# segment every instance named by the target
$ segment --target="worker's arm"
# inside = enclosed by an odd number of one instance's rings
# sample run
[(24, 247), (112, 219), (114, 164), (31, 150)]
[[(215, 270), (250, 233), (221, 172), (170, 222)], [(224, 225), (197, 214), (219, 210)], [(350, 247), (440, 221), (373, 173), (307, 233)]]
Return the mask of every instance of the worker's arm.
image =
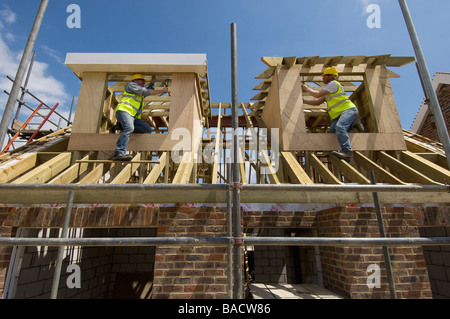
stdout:
[(312, 105), (319, 105), (325, 102), (325, 98), (324, 96), (320, 98), (315, 100), (307, 100), (303, 99), (303, 103), (305, 104)]
[(131, 82), (127, 84), (126, 89), (127, 92), (136, 94), (144, 96), (167, 93), (168, 91), (167, 87), (160, 90), (147, 89), (146, 87), (143, 87), (133, 82)]
[(315, 90), (311, 88), (306, 85), (302, 85), (303, 90), (307, 92), (312, 96), (316, 98), (320, 98), (325, 96), (331, 92), (327, 91), (329, 90), (323, 89), (320, 91)]
[(156, 76), (152, 76), (151, 82), (147, 88), (150, 90), (150, 95), (153, 95), (166, 93), (168, 92), (168, 88), (166, 87), (160, 90), (156, 90), (154, 89), (154, 85), (156, 82)]

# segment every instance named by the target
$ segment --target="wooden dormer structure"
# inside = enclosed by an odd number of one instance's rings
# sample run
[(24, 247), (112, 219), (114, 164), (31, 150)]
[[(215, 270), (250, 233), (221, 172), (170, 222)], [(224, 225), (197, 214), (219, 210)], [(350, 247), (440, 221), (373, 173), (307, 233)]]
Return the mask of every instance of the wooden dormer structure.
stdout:
[[(280, 128), (281, 148), (285, 151), (328, 151), (340, 149), (334, 134), (325, 134), (330, 123), (325, 104), (319, 107), (303, 105), (302, 99), (305, 94), (302, 90), (302, 82), (307, 84), (318, 90), (324, 86), (321, 77), (326, 67), (335, 66), (339, 73), (339, 80), (350, 97), (357, 107), (365, 125), (368, 133), (350, 133), (352, 149), (360, 151), (375, 150), (406, 150), (402, 129), (389, 78), (400, 77), (386, 67), (399, 67), (414, 61), (412, 57), (392, 57), (386, 55), (369, 57), (365, 56), (301, 57), (263, 57), (262, 61), (269, 67), (256, 78), (264, 81), (254, 89), (262, 91), (252, 99), (258, 101), (252, 106), (253, 114), (260, 115), (267, 128)], [(307, 99), (312, 97), (306, 94)]]
[[(108, 134), (108, 127), (115, 123), (115, 117), (114, 110), (120, 99), (125, 86), (131, 79), (132, 73), (142, 73), (146, 79), (146, 83), (150, 82), (151, 76), (155, 76), (159, 86), (170, 85), (169, 95), (163, 96), (150, 96), (145, 98), (143, 118), (154, 127), (156, 134), (133, 134), (128, 146), (128, 151), (164, 151), (171, 150), (178, 140), (172, 139), (171, 133), (180, 128), (189, 130), (197, 143), (201, 135), (202, 118), (210, 114), (206, 54), (168, 54), (134, 53), (68, 53), (65, 63), (81, 80), (81, 86), (68, 149), (72, 151), (110, 151), (114, 149), (118, 135)], [(192, 145), (188, 145), (185, 150)]]

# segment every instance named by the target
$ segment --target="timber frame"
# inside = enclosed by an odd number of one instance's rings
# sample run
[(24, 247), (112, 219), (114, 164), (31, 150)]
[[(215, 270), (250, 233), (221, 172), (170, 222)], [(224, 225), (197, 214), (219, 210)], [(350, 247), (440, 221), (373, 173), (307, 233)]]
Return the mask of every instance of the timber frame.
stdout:
[[(231, 104), (210, 101), (206, 56), (198, 55), (69, 54), (65, 62), (82, 81), (73, 126), (61, 130), (0, 157), (0, 202), (6, 204), (63, 204), (67, 202), (67, 192), (74, 190), (74, 204), (93, 203), (226, 203), (230, 182), (225, 161), (230, 144), (231, 124)], [(370, 173), (374, 172), (379, 188), (380, 203), (395, 204), (450, 203), (450, 173), (441, 144), (401, 129), (389, 78), (397, 76), (386, 67), (398, 67), (414, 61), (409, 57), (392, 57), (387, 55), (372, 57), (361, 56), (343, 57), (262, 57), (268, 68), (255, 78), (264, 80), (254, 89), (261, 91), (248, 103), (239, 103), (239, 121), (241, 144), (241, 203), (275, 203), (362, 204), (373, 203), (371, 184)], [(355, 102), (367, 128), (368, 133), (352, 133), (354, 156), (350, 163), (331, 157), (329, 151), (337, 149), (335, 134), (326, 134), (328, 120), (323, 107), (303, 107), (301, 85), (302, 81), (318, 86), (322, 85), (320, 75), (326, 66), (336, 66), (341, 74), (340, 80)], [(109, 133), (107, 128), (115, 122), (114, 111), (124, 87), (133, 72), (143, 73), (148, 79), (155, 74), (160, 85), (169, 85), (169, 95), (147, 97), (144, 116), (154, 129), (153, 134), (134, 134), (129, 145), (134, 158), (126, 163), (111, 160), (118, 135)], [(173, 146), (180, 142), (175, 137), (176, 129), (187, 128), (192, 136), (179, 161), (174, 159)], [(267, 147), (258, 149), (257, 156), (250, 150), (249, 132), (265, 140)], [(268, 136), (275, 127), (280, 130), (278, 151)], [(211, 154), (211, 161), (199, 160), (203, 154)], [(275, 157), (279, 160), (276, 166), (272, 164)]]

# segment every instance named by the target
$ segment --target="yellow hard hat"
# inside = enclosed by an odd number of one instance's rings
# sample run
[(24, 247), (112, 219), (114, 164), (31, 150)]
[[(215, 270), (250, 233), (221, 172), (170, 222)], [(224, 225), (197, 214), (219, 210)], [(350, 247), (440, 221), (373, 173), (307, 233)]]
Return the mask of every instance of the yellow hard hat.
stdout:
[(141, 74), (135, 74), (133, 75), (131, 80), (133, 81), (137, 79), (143, 79), (144, 81), (144, 76)]
[(332, 67), (327, 67), (322, 75), (322, 76), (328, 74), (329, 74), (333, 75), (338, 76), (338, 72), (336, 68)]

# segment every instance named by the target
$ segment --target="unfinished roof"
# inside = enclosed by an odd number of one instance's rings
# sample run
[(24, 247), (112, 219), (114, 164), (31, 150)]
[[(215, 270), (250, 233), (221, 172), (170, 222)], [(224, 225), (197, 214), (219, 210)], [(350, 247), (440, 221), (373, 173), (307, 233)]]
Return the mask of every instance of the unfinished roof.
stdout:
[[(393, 204), (406, 203), (410, 204), (450, 202), (449, 182), (450, 173), (441, 144), (401, 129), (396, 119), (383, 121), (396, 110), (388, 79), (396, 75), (385, 66), (401, 66), (414, 60), (407, 57), (387, 57), (263, 58), (269, 69), (263, 72), (263, 82), (257, 89), (262, 92), (256, 103), (240, 103), (239, 125), (243, 131), (242, 139), (244, 147), (240, 153), (241, 203), (347, 203), (360, 204), (373, 203), (372, 171), (379, 186), (386, 187), (378, 192), (380, 202)], [(66, 203), (69, 190), (75, 191), (74, 203), (225, 203), (230, 185), (225, 157), (230, 147), (230, 103), (211, 103), (212, 113), (198, 112), (205, 91), (201, 81), (193, 76), (186, 77), (176, 70), (173, 78), (176, 88), (171, 91), (170, 106), (157, 105), (158, 112), (148, 111), (149, 118), (156, 124), (154, 134), (136, 134), (132, 162), (112, 161), (114, 140), (120, 135), (108, 133), (108, 125), (113, 123), (113, 111), (117, 101), (115, 92), (120, 92), (125, 81), (106, 76), (96, 82), (102, 95), (97, 96), (95, 102), (88, 93), (86, 100), (98, 109), (98, 123), (78, 123), (78, 133), (66, 129), (54, 143), (44, 139), (0, 157), (0, 202), (5, 203), (41, 204)], [(355, 151), (352, 161), (348, 163), (329, 155), (333, 145), (327, 141), (336, 140), (333, 134), (321, 133), (327, 125), (321, 110), (316, 110), (315, 127), (309, 119), (313, 116), (305, 116), (306, 140), (318, 136), (322, 143), (314, 149), (286, 148), (281, 145), (278, 151), (269, 139), (260, 144), (258, 156), (249, 148), (251, 132), (258, 134), (258, 143), (272, 133), (264, 130), (270, 124), (262, 115), (265, 110), (270, 89), (278, 97), (297, 95), (293, 105), (302, 99), (298, 86), (304, 73), (306, 82), (321, 86), (320, 74), (328, 65), (337, 65), (342, 75), (350, 77), (343, 81), (347, 87), (356, 86), (352, 96), (357, 98), (358, 107), (365, 117), (368, 133), (355, 133), (354, 140), (373, 138), (377, 144), (361, 144)], [(171, 139), (170, 125), (177, 125), (179, 120), (179, 127), (189, 124), (200, 134), (198, 146), (181, 153), (182, 160), (177, 160), (173, 149), (161, 147), (161, 139)], [(76, 142), (82, 144), (83, 138), (91, 143), (90, 149), (69, 148), (69, 140), (78, 135)], [(277, 87), (272, 84), (281, 73), (288, 74), (290, 87)], [(77, 107), (77, 112), (93, 112), (91, 107)], [(274, 105), (285, 107), (288, 103), (279, 98)], [(374, 112), (378, 107), (389, 110), (388, 114)], [(289, 125), (281, 128), (287, 133), (291, 129)], [(80, 113), (78, 118), (85, 119), (87, 113)], [(394, 138), (401, 143), (392, 147)], [(92, 90), (93, 86), (85, 84), (86, 89)], [(379, 94), (374, 97), (372, 92), (384, 92)], [(164, 113), (169, 109), (177, 113)], [(102, 141), (112, 144), (106, 147)]]

